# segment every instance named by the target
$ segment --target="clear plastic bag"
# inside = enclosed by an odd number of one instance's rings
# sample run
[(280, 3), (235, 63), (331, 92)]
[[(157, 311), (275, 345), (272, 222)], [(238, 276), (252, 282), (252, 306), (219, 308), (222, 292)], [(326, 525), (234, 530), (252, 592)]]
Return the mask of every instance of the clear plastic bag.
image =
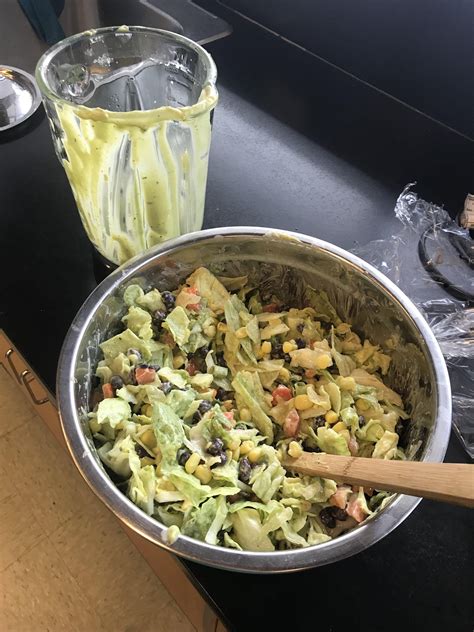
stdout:
[(395, 213), (401, 224), (399, 232), (386, 239), (373, 241), (353, 249), (354, 253), (380, 270), (409, 296), (422, 312), (430, 325), (439, 343), (446, 360), (450, 376), (453, 395), (453, 425), (468, 454), (474, 459), (474, 265), (473, 261), (474, 243), (466, 229), (460, 228), (444, 209), (418, 198), (410, 183), (396, 201)]

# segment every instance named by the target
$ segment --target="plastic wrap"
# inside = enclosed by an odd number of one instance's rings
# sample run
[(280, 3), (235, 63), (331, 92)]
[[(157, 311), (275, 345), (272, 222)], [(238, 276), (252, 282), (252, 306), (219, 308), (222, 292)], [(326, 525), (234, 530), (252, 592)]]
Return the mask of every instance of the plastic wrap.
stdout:
[(400, 222), (400, 232), (385, 239), (373, 241), (365, 245), (354, 248), (353, 252), (377, 268), (393, 281), (409, 296), (422, 312), (430, 325), (439, 343), (447, 363), (450, 376), (453, 396), (453, 426), (469, 455), (474, 459), (474, 243), (468, 230), (459, 227), (444, 209), (420, 199), (411, 189), (415, 185), (409, 184), (396, 201), (395, 213)]

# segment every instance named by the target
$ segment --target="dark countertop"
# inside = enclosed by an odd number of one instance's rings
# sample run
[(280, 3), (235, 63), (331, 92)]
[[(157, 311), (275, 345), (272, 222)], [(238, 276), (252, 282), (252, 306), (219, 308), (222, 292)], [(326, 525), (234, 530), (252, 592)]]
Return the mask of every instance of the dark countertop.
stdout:
[[(215, 116), (204, 227), (231, 225), (264, 225), (304, 232), (346, 247), (391, 235), (397, 224), (392, 212), (396, 198), (405, 184), (417, 180), (420, 196), (445, 205), (453, 216), (460, 210), (472, 182), (473, 143), (454, 132), (249, 23), (210, 0), (200, 3), (233, 24), (234, 35), (207, 46), (217, 62), (221, 100)], [(433, 630), (467, 631), (473, 628), (473, 512), (425, 501), (394, 533), (369, 550), (341, 563), (291, 575), (253, 576), (215, 570), (191, 563), (183, 564), (232, 630), (302, 630), (310, 627), (336, 632), (364, 626), (370, 630), (414, 630), (424, 626)], [(65, 175), (54, 154), (46, 121), (39, 115), (19, 135), (0, 140), (0, 186), (0, 325), (50, 388), (54, 389), (56, 366), (61, 344), (72, 318), (95, 284), (90, 246), (83, 231)], [(463, 463), (467, 458), (456, 438), (452, 438), (446, 460)]]

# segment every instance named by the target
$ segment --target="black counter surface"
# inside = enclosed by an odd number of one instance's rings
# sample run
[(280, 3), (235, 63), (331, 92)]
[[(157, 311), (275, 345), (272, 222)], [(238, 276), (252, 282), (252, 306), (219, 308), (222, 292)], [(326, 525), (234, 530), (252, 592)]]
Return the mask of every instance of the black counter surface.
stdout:
[[(398, 229), (392, 208), (405, 183), (416, 181), (420, 196), (444, 205), (454, 217), (462, 207), (464, 198), (472, 184), (473, 144), (463, 136), (375, 90), (208, 0), (200, 3), (233, 24), (234, 35), (208, 46), (219, 68), (220, 102), (215, 114), (204, 227), (235, 225), (261, 225), (294, 230), (322, 238), (345, 248), (377, 238), (386, 238)], [(350, 629), (391, 630), (471, 631), (474, 618), (472, 594), (474, 560), (472, 511), (425, 501), (391, 534), (369, 550), (343, 562), (291, 575), (257, 576), (226, 572), (184, 562), (188, 573), (231, 630), (317, 630), (337, 632)], [(27, 126), (0, 140), (0, 325), (47, 385), (54, 391), (56, 366), (63, 338), (74, 315), (95, 284), (90, 246), (84, 233), (66, 177), (55, 156), (46, 120), (39, 114)], [(452, 437), (446, 460), (454, 462), (468, 461), (458, 441)]]

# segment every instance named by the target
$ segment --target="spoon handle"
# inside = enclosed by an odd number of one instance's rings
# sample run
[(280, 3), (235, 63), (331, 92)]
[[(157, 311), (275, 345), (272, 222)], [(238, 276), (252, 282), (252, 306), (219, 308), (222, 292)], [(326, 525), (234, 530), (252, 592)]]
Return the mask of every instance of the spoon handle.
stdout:
[(328, 478), (353, 485), (407, 494), (461, 505), (474, 508), (474, 465), (466, 464), (387, 460), (313, 453), (306, 453), (295, 459), (288, 458), (282, 463), (287, 469), (304, 474)]

